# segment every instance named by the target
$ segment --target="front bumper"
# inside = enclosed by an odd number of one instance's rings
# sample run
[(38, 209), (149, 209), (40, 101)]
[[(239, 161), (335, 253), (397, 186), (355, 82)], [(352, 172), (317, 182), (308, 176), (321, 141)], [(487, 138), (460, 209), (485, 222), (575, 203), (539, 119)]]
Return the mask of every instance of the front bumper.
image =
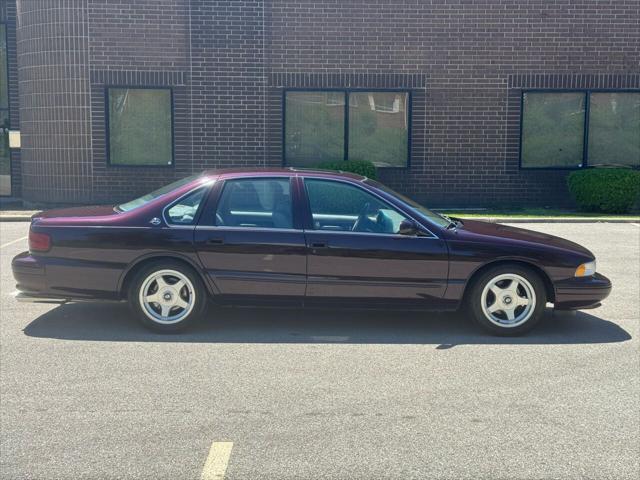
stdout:
[(580, 277), (568, 279), (560, 281), (555, 284), (555, 298), (554, 307), (558, 310), (571, 310), (595, 308), (599, 306), (602, 300), (608, 297), (612, 289), (611, 281), (606, 277), (598, 273), (588, 277)]

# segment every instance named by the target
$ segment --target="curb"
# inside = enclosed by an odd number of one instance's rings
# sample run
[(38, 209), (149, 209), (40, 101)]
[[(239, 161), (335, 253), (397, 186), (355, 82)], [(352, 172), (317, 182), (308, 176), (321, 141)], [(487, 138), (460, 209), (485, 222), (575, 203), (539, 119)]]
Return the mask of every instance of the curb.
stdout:
[(0, 222), (30, 222), (31, 220), (31, 214), (29, 215), (1, 215), (0, 213)]
[[(467, 220), (477, 220), (492, 223), (572, 223), (581, 223), (585, 224), (594, 223), (628, 223), (635, 224), (640, 223), (640, 219), (624, 219), (614, 218), (610, 219), (604, 218), (579, 218), (574, 217), (564, 218), (546, 218), (542, 217), (526, 218), (485, 217), (476, 217), (472, 218), (467, 218)], [(466, 217), (459, 217), (464, 221)]]

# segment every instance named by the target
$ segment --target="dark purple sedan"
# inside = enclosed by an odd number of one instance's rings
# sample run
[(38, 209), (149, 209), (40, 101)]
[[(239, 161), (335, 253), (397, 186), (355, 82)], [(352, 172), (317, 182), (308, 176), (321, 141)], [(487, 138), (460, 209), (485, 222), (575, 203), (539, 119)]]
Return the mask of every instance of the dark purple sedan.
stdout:
[(611, 292), (611, 281), (596, 272), (595, 257), (589, 250), (561, 238), (522, 229), (440, 215), (370, 179), (351, 174), (293, 169), (263, 170), (217, 170), (186, 178), (122, 205), (59, 209), (36, 214), (30, 226), (29, 251), (14, 257), (12, 265), (20, 300), (59, 303), (84, 300), (128, 300), (142, 323), (158, 331), (173, 332), (185, 328), (203, 314), (209, 299), (219, 304), (291, 304), (348, 307), (455, 310), (463, 306), (478, 324), (497, 335), (518, 335), (530, 330), (540, 319), (548, 301), (558, 309), (594, 309)]

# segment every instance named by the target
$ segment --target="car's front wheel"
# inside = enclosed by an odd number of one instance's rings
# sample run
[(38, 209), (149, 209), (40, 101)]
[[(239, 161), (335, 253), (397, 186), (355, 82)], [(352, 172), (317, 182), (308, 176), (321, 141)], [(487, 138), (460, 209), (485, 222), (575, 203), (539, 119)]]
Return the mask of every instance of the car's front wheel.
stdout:
[(539, 322), (543, 314), (547, 300), (544, 282), (536, 272), (529, 268), (514, 264), (493, 267), (484, 272), (475, 280), (467, 299), (469, 312), (477, 324), (494, 335), (509, 336), (519, 335), (529, 331)]
[(169, 333), (183, 330), (192, 324), (202, 313), (206, 304), (206, 292), (199, 277), (192, 269), (178, 262), (154, 262), (142, 268), (135, 276), (129, 290), (129, 302), (140, 321), (147, 327), (159, 332)]

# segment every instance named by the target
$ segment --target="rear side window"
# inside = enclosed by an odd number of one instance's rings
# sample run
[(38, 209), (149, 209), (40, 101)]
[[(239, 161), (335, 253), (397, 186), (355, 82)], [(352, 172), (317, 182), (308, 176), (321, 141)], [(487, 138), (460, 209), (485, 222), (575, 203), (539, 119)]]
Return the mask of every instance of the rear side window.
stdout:
[(140, 207), (161, 196), (171, 192), (193, 181), (203, 174), (197, 174), (192, 176), (184, 178), (162, 187), (154, 191), (126, 203), (120, 204), (115, 208), (119, 211), (126, 212)]
[(195, 222), (197, 212), (208, 190), (207, 188), (201, 188), (183, 197), (167, 209), (166, 214), (166, 219), (168, 223), (176, 225), (193, 225)]
[(226, 181), (215, 212), (215, 226), (222, 226), (254, 228), (274, 228), (293, 229), (292, 203), (290, 188), (290, 182), (288, 178), (262, 178), (260, 179), (242, 179)]

